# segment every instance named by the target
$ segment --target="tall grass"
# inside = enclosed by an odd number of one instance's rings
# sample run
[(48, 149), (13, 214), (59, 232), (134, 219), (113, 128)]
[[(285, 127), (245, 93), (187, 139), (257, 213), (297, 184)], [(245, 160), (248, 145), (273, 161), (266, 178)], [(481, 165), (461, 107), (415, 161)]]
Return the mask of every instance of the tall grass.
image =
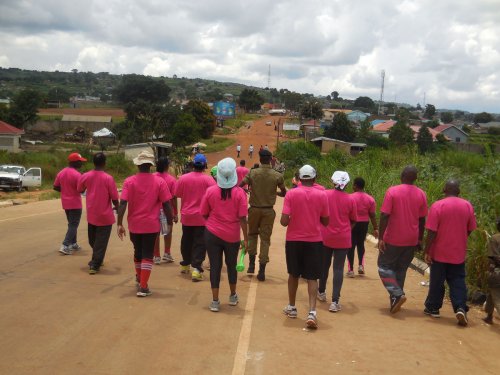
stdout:
[[(487, 239), (494, 231), (494, 218), (500, 214), (500, 157), (491, 154), (485, 156), (450, 150), (422, 155), (417, 152), (416, 148), (405, 148), (388, 150), (372, 148), (355, 157), (336, 151), (321, 155), (314, 145), (301, 142), (288, 142), (280, 145), (277, 152), (278, 158), (286, 163), (287, 169), (285, 176), (288, 183), (295, 172), (304, 164), (310, 164), (317, 169), (319, 183), (327, 187), (332, 187), (330, 178), (335, 170), (344, 170), (348, 172), (352, 180), (359, 175), (366, 180), (366, 191), (375, 197), (379, 208), (387, 188), (400, 183), (400, 174), (405, 165), (414, 164), (420, 170), (417, 185), (426, 192), (429, 205), (442, 198), (444, 183), (451, 178), (459, 179), (461, 186), (461, 196), (471, 202), (475, 209), (478, 228), (471, 236), (468, 243), (467, 270), (467, 279), (470, 291), (486, 288), (486, 279), (487, 251), (486, 247)], [(347, 188), (352, 190), (352, 184)]]

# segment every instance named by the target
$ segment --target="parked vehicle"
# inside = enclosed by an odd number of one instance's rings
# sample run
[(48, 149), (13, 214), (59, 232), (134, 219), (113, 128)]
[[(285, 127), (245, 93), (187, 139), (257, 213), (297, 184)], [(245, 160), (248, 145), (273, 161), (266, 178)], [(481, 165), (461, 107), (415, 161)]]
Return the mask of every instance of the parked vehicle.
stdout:
[(272, 121), (268, 121), (265, 123), (267, 126), (271, 126), (272, 125)]
[(27, 170), (24, 166), (9, 165), (0, 165), (0, 189), (7, 190), (16, 190), (20, 192), (24, 189), (28, 190), (29, 187), (37, 187), (41, 186), (42, 180), (42, 173), (41, 168), (35, 167), (31, 168)]

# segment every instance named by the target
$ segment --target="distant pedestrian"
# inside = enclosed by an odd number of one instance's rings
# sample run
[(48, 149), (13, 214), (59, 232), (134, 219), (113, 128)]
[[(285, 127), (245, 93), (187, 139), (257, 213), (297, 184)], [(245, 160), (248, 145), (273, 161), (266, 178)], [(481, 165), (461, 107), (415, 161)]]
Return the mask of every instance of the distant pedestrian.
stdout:
[[(256, 258), (258, 237), (260, 237), (259, 270), (257, 277), (258, 281), (265, 281), (265, 270), (266, 266), (269, 261), (269, 250), (274, 222), (276, 215), (274, 208), (277, 196), (285, 197), (286, 189), (284, 182), (283, 175), (272, 169), (270, 164), (272, 156), (271, 152), (267, 150), (263, 150), (259, 152), (260, 160), (260, 167), (256, 169), (252, 169), (243, 179), (239, 186), (241, 187), (248, 185), (250, 190), (248, 223), (249, 227), (249, 245), (248, 249), (249, 259), (249, 265), (246, 273), (253, 274), (255, 271), (255, 262)], [(281, 190), (277, 194), (277, 189)]]
[(297, 318), (296, 297), (300, 277), (307, 279), (308, 291), (309, 311), (306, 321), (306, 326), (313, 329), (317, 328), (316, 298), (318, 287), (318, 281), (322, 276), (323, 249), (322, 244), (321, 226), (327, 226), (329, 222), (329, 209), (328, 200), (325, 192), (312, 187), (316, 176), (316, 170), (309, 165), (304, 165), (299, 171), (302, 187), (290, 190), (285, 197), (280, 221), (281, 225), (287, 227), (285, 248), (288, 277), (288, 292), (289, 302), (283, 311), (289, 318)]
[(348, 254), (348, 268), (347, 277), (354, 277), (354, 265), (355, 251), (357, 246), (358, 260), (358, 275), (365, 275), (365, 264), (364, 260), (365, 248), (365, 241), (368, 231), (369, 221), (371, 221), (373, 228), (373, 234), (375, 238), (378, 238), (378, 227), (376, 219), (376, 204), (375, 199), (364, 191), (365, 181), (361, 176), (354, 179), (353, 186), (354, 193), (351, 194), (356, 203), (357, 213), (357, 221), (352, 229), (352, 246)]
[(264, 148), (262, 144), (259, 149), (259, 153), (264, 150)]
[(155, 242), (160, 230), (160, 222), (158, 218), (158, 214), (162, 206), (169, 227), (173, 226), (173, 216), (170, 201), (172, 197), (166, 182), (161, 178), (150, 173), (150, 169), (155, 163), (154, 155), (143, 150), (133, 161), (138, 168), (138, 173), (128, 178), (124, 181), (118, 213), (117, 224), (118, 237), (122, 240), (126, 235), (126, 231), (123, 225), (123, 219), (128, 206), (128, 214), (127, 218), (131, 241), (134, 247), (134, 262), (136, 274), (137, 292), (137, 297), (146, 297), (152, 294), (148, 284), (153, 264), (153, 258)]
[[(170, 203), (173, 214), (173, 222), (178, 223), (178, 212), (177, 199), (175, 196), (176, 178), (170, 174), (168, 170), (170, 165), (168, 157), (160, 157), (156, 163), (156, 168), (157, 172), (153, 174), (161, 178), (166, 182), (172, 197)], [(154, 257), (153, 259), (155, 264), (160, 264), (162, 260), (168, 263), (174, 262), (174, 259), (171, 254), (171, 248), (173, 228), (167, 233), (163, 230), (164, 224), (155, 242)], [(164, 254), (161, 259), (160, 246), (160, 237), (163, 237), (164, 241)], [(163, 209), (159, 209), (159, 214), (160, 222), (165, 222), (166, 218), (163, 212)]]
[(486, 324), (493, 324), (493, 315), (495, 308), (500, 314), (500, 217), (497, 217), (496, 222), (497, 233), (491, 236), (488, 242), (488, 256), (489, 260), (488, 279), (488, 292), (485, 307), (486, 317), (483, 319)]
[(200, 212), (200, 207), (201, 201), (207, 190), (210, 186), (214, 186), (216, 183), (212, 177), (203, 173), (207, 166), (207, 160), (204, 154), (197, 154), (193, 160), (194, 171), (180, 177), (176, 185), (175, 196), (181, 199), (181, 218), (182, 228), (181, 249), (182, 261), (180, 262), (181, 268), (181, 273), (187, 274), (191, 273), (192, 282), (203, 281), (203, 268), (202, 264), (205, 259), (206, 254), (206, 250), (204, 242), (205, 220)]
[(344, 171), (335, 171), (331, 178), (335, 189), (325, 191), (328, 201), (329, 216), (330, 218), (328, 226), (321, 228), (323, 244), (323, 270), (318, 289), (318, 299), (323, 302), (327, 301), (326, 292), (326, 287), (333, 257), (333, 272), (332, 295), (332, 301), (329, 308), (329, 312), (337, 312), (341, 311), (340, 299), (343, 282), (344, 267), (347, 254), (352, 245), (351, 240), (351, 229), (357, 219), (356, 212), (356, 204), (354, 200), (345, 190), (350, 180), (348, 173)]
[(253, 157), (254, 147), (252, 144), (249, 146), (249, 156), (251, 160)]
[(88, 235), (89, 243), (92, 248), (92, 257), (89, 263), (89, 274), (96, 274), (100, 269), (104, 260), (113, 224), (115, 223), (115, 216), (112, 207), (112, 203), (116, 211), (118, 208), (118, 191), (113, 177), (104, 171), (106, 164), (106, 157), (104, 153), (98, 153), (93, 156), (94, 170), (87, 172), (81, 176), (77, 189), (80, 194), (86, 191), (86, 201), (88, 228)]
[(210, 272), (210, 279), (212, 291), (212, 301), (209, 307), (211, 311), (216, 312), (220, 310), (219, 288), (223, 258), (225, 259), (230, 290), (229, 305), (234, 306), (238, 304), (239, 298), (236, 292), (237, 276), (236, 268), (240, 243), (240, 228), (243, 235), (245, 249), (248, 245), (247, 226), (247, 215), (248, 211), (246, 194), (237, 184), (236, 162), (230, 158), (225, 158), (218, 163), (217, 174), (217, 186), (212, 186), (208, 188), (201, 202), (201, 213), (206, 220), (205, 243), (211, 267)]
[[(250, 171), (247, 167), (246, 169), (246, 162), (245, 160), (241, 160), (239, 164), (240, 164), (236, 169), (237, 176), (238, 178), (237, 184), (239, 187), (239, 185), (243, 179), (249, 172)], [(242, 187), (245, 189), (245, 186)]]
[(425, 220), (427, 213), (427, 199), (425, 193), (414, 185), (418, 172), (414, 166), (406, 166), (401, 174), (401, 184), (390, 188), (386, 191), (381, 210), (380, 225), (379, 223), (380, 235), (378, 245), (379, 252), (378, 261), (379, 275), (390, 296), (390, 313), (397, 313), (406, 300), (404, 286), (407, 270), (413, 258), (416, 249), (421, 247), (424, 232)]
[(61, 193), (61, 200), (62, 206), (65, 211), (68, 224), (68, 228), (65, 237), (61, 246), (59, 252), (65, 255), (71, 255), (73, 251), (77, 251), (81, 249), (77, 242), (77, 233), (82, 213), (82, 201), (80, 193), (78, 191), (78, 183), (81, 176), (79, 170), (87, 160), (78, 153), (71, 153), (68, 157), (68, 166), (58, 173), (53, 185), (53, 189)]
[(444, 188), (445, 198), (437, 201), (431, 206), (426, 224), (427, 234), (424, 253), (426, 262), (430, 265), (430, 281), (428, 295), (426, 299), (424, 313), (433, 317), (439, 317), (445, 293), (445, 281), (447, 282), (452, 306), (459, 324), (465, 327), (468, 323), (467, 314), (468, 309), (467, 298), (465, 263), (468, 236), (476, 227), (476, 222), (473, 207), (468, 201), (459, 197), (460, 191), (458, 180), (448, 180)]
[(269, 148), (267, 144), (266, 144), (263, 149), (266, 150), (270, 151), (269, 150)]
[(241, 157), (240, 156), (241, 149), (241, 145), (239, 143), (236, 148), (237, 154), (237, 158)]

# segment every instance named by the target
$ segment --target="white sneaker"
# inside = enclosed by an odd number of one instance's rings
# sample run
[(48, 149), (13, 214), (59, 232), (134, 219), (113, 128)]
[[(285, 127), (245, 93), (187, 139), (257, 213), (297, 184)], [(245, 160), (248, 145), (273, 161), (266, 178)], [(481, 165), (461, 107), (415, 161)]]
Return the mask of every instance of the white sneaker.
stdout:
[(364, 266), (363, 265), (359, 265), (358, 270), (358, 274), (363, 275), (365, 274)]
[(229, 305), (234, 306), (236, 306), (238, 304), (239, 300), (239, 298), (237, 294), (233, 294), (235, 295), (230, 295), (229, 298)]
[(341, 306), (340, 303), (336, 302), (332, 302), (329, 308), (329, 311), (332, 312), (337, 312), (341, 310)]
[(297, 318), (297, 310), (295, 306), (293, 306), (287, 305), (283, 310), (284, 314), (288, 316), (290, 318)]
[(153, 260), (154, 264), (159, 265), (161, 264), (161, 258), (158, 256), (159, 257), (155, 256), (154, 255)]
[(322, 302), (326, 302), (327, 301), (326, 292), (321, 292), (323, 293), (318, 292), (317, 295), (317, 299)]
[(73, 251), (78, 251), (82, 249), (82, 247), (76, 243), (73, 244), (68, 247)]
[(61, 245), (60, 250), (59, 248), (59, 252), (65, 255), (72, 255), (72, 252), (69, 246)]
[(220, 301), (218, 300), (216, 301), (212, 301), (209, 306), (210, 311), (215, 312), (219, 312), (220, 308)]
[(355, 276), (354, 271), (350, 270), (346, 273), (346, 276), (350, 278), (354, 278)]
[(164, 261), (168, 263), (170, 263), (174, 262), (174, 259), (170, 253), (165, 253), (162, 259)]

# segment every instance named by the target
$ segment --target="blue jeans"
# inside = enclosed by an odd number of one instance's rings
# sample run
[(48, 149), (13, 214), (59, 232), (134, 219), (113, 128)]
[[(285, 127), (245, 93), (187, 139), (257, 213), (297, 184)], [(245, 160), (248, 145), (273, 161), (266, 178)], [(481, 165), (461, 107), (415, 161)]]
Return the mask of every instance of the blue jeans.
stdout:
[(323, 294), (326, 290), (326, 286), (330, 270), (332, 263), (332, 256), (333, 258), (333, 278), (332, 301), (338, 303), (340, 298), (340, 294), (342, 287), (343, 283), (343, 279), (344, 267), (347, 254), (350, 249), (334, 249), (323, 245), (323, 271), (322, 276), (319, 281), (319, 286), (318, 291)]
[(454, 312), (456, 312), (460, 308), (468, 312), (467, 299), (467, 292), (465, 280), (465, 263), (457, 264), (444, 263), (433, 260), (430, 269), (430, 282), (428, 294), (425, 303), (425, 307), (430, 310), (439, 310), (442, 306), (445, 293), (445, 280), (449, 287), (450, 297)]
[(82, 209), (66, 209), (65, 211), (68, 223), (68, 228), (62, 245), (69, 246), (77, 243), (77, 232), (81, 217), (82, 213)]

